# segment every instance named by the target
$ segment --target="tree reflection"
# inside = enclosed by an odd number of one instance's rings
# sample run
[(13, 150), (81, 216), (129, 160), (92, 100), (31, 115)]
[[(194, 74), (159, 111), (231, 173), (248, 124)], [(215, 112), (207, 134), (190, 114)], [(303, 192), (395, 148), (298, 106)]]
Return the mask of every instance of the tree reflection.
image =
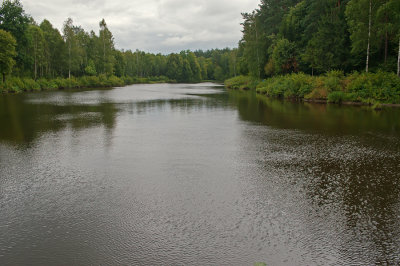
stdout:
[(58, 132), (68, 127), (75, 131), (91, 127), (103, 126), (108, 129), (114, 128), (116, 120), (117, 109), (115, 104), (111, 103), (87, 104), (80, 104), (74, 103), (62, 105), (62, 104), (47, 102), (31, 102), (27, 101), (29, 95), (5, 95), (0, 98), (0, 123), (1, 127), (0, 134), (0, 141), (20, 144), (32, 142), (47, 132)]
[(400, 109), (390, 108), (380, 111), (374, 111), (367, 107), (342, 106), (284, 101), (282, 100), (268, 98), (250, 91), (229, 91), (229, 101), (238, 108), (239, 114), (242, 120), (262, 123), (277, 128), (298, 129), (307, 131), (318, 132), (326, 134), (360, 134), (371, 131), (376, 131), (400, 135)]

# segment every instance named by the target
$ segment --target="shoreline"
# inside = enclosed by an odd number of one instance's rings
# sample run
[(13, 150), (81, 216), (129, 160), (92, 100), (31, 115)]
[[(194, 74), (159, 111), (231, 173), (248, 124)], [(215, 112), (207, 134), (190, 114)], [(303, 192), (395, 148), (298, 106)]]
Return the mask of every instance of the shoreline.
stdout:
[(382, 109), (384, 107), (400, 108), (400, 78), (395, 74), (390, 72), (362, 73), (355, 72), (347, 75), (340, 71), (332, 71), (323, 75), (317, 76), (312, 76), (302, 73), (295, 73), (268, 78), (263, 80), (248, 76), (238, 76), (225, 81), (225, 85), (228, 89), (251, 90), (255, 90), (258, 94), (273, 98), (298, 101), (321, 104), (334, 104), (348, 106), (368, 106), (376, 110)]
[[(177, 82), (172, 80), (166, 81), (167, 80), (162, 80), (160, 81), (156, 81), (142, 82), (123, 84), (108, 85), (90, 86), (79, 86), (69, 87), (65, 86), (56, 88), (49, 88), (25, 90), (12, 91), (10, 90), (4, 90), (0, 91), (0, 95), (17, 95), (25, 93), (36, 93), (56, 91), (72, 90), (87, 89), (105, 89), (109, 88), (110, 89), (120, 87), (124, 87), (132, 85), (137, 85), (166, 84), (197, 84), (210, 82), (211, 83), (217, 83), (220, 81), (207, 80), (203, 80), (205, 81), (190, 83), (192, 82)], [(223, 86), (223, 83), (220, 84)]]
[[(333, 102), (329, 102), (328, 99), (312, 99), (284, 98), (279, 98), (271, 96), (268, 96), (268, 95), (264, 93), (256, 92), (257, 94), (268, 98), (275, 99), (280, 99), (286, 101), (294, 101), (307, 103), (320, 104), (328, 105), (331, 104), (341, 106), (341, 105), (348, 106), (369, 107), (374, 107), (374, 105), (379, 105), (372, 109), (378, 110), (382, 107), (385, 107), (400, 108), (400, 104), (377, 103), (376, 104), (359, 102), (349, 101), (345, 101), (338, 103)], [(240, 90), (247, 91), (252, 90), (247, 88), (248, 89), (238, 89)], [(233, 90), (239, 90), (237, 89), (230, 89)]]

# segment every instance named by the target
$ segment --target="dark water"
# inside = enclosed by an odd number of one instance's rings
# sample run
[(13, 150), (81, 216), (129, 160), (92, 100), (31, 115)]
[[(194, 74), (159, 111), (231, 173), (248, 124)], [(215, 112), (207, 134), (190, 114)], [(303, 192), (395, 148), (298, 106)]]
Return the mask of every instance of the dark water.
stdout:
[(139, 85), (109, 90), (70, 91), (0, 96), (0, 265), (251, 265), (259, 261), (272, 265), (394, 265), (400, 262), (400, 109), (390, 109), (377, 112), (362, 108), (303, 104), (268, 100), (249, 92), (227, 91), (211, 84), (194, 85)]

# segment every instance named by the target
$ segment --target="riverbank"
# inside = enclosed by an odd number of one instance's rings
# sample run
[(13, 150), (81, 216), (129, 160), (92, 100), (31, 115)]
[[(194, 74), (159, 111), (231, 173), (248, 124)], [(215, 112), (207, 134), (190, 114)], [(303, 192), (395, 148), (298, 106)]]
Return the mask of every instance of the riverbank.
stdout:
[(95, 88), (118, 87), (135, 84), (144, 84), (167, 83), (175, 83), (176, 81), (163, 76), (157, 77), (140, 78), (136, 77), (121, 77), (100, 75), (98, 76), (83, 76), (78, 78), (72, 77), (70, 79), (66, 78), (46, 79), (42, 78), (35, 81), (35, 80), (28, 78), (23, 78), (11, 77), (4, 83), (0, 83), (0, 93), (15, 93), (40, 91), (81, 88)]
[(236, 77), (225, 81), (225, 86), (230, 89), (255, 89), (259, 94), (263, 94), (270, 97), (301, 100), (310, 102), (325, 103), (331, 103), (353, 105), (371, 105), (375, 108), (382, 106), (391, 106), (400, 107), (400, 78), (393, 73), (382, 72), (374, 73), (361, 73), (355, 72), (346, 76), (340, 71), (331, 71), (324, 75), (320, 76), (312, 76), (302, 73), (296, 73), (280, 76), (273, 77), (262, 81), (250, 77), (242, 76)]

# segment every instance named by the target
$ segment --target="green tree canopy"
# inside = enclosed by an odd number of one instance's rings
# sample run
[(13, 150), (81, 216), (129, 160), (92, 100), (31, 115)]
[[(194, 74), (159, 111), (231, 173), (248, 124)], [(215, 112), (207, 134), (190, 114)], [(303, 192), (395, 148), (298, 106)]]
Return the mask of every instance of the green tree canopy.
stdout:
[(16, 51), (15, 49), (16, 45), (16, 41), (15, 39), (10, 33), (0, 29), (0, 74), (1, 72), (3, 78), (3, 82), (5, 82), (5, 78), (7, 74), (11, 73), (12, 69), (15, 64), (15, 62), (14, 58), (16, 55)]
[(30, 18), (26, 15), (22, 5), (19, 0), (4, 0), (0, 8), (0, 29), (4, 30), (12, 34), (15, 39), (17, 44), (16, 49), (17, 53), (16, 58), (18, 67), (22, 72), (25, 67), (29, 65), (29, 59), (26, 51), (27, 43), (27, 39), (25, 34), (29, 24)]

